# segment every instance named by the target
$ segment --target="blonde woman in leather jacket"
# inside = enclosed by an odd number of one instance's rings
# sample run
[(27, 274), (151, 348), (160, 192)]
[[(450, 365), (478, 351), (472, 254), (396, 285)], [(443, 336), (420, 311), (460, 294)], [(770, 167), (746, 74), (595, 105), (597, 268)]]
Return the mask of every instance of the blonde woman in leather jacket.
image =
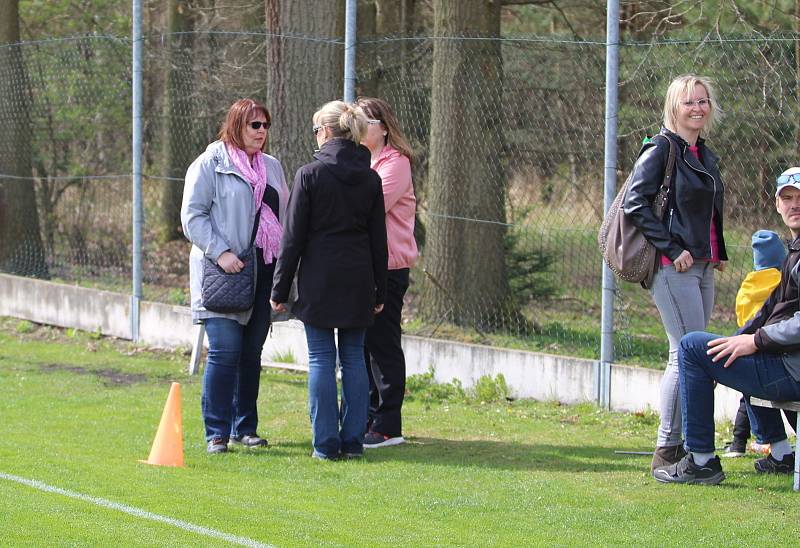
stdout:
[(667, 91), (664, 108), (664, 127), (660, 134), (673, 142), (676, 148), (675, 171), (665, 214), (661, 221), (655, 217), (651, 205), (662, 181), (669, 152), (669, 142), (662, 138), (652, 140), (650, 146), (642, 153), (634, 166), (630, 186), (623, 205), (625, 212), (660, 253), (660, 267), (654, 277), (651, 293), (662, 320), (669, 343), (669, 357), (660, 388), (660, 422), (651, 470), (680, 461), (684, 456), (677, 356), (680, 339), (686, 333), (706, 330), (714, 302), (714, 270), (722, 270), (727, 259), (723, 230), (723, 208), (724, 188), (717, 164), (717, 157), (706, 146), (703, 137), (709, 133), (720, 112), (711, 80), (688, 73), (673, 80)]

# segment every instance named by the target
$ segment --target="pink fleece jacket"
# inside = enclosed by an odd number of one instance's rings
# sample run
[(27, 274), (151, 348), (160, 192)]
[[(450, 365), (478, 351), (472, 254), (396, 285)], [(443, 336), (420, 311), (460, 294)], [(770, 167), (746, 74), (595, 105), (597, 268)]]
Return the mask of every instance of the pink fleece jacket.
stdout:
[(411, 167), (409, 159), (391, 146), (387, 145), (383, 149), (377, 159), (370, 165), (380, 176), (382, 181), (386, 214), (386, 225), (388, 249), (389, 254), (388, 265), (389, 270), (394, 270), (412, 267), (416, 262), (418, 255), (418, 251), (414, 235), (416, 200), (414, 194), (411, 173)]

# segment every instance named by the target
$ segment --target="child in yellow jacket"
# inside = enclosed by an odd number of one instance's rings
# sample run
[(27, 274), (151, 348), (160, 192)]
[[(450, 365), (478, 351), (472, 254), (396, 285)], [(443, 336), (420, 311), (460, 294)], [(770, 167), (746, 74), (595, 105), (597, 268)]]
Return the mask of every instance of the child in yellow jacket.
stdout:
[(741, 327), (755, 315), (780, 281), (781, 276), (780, 267), (787, 251), (784, 244), (776, 233), (766, 230), (758, 230), (752, 236), (752, 242), (754, 269), (744, 278), (736, 297), (736, 310), (738, 327)]
[[(781, 276), (780, 267), (786, 254), (786, 249), (784, 243), (776, 233), (766, 230), (759, 230), (752, 235), (752, 245), (754, 269), (744, 278), (736, 297), (736, 311), (738, 327), (742, 327), (758, 312), (775, 287), (780, 283)], [(722, 454), (723, 457), (740, 457), (746, 453), (747, 441), (750, 436), (750, 423), (745, 404), (745, 400), (743, 396), (734, 422), (733, 435), (733, 441), (727, 446)]]

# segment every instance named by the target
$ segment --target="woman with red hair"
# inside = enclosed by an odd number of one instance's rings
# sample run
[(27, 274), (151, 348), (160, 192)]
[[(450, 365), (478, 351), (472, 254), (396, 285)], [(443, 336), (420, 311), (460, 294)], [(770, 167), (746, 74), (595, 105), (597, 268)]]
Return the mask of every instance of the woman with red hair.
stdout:
[[(186, 175), (181, 215), (184, 234), (193, 244), (190, 256), (190, 280), (192, 316), (194, 323), (204, 323), (209, 346), (202, 391), (202, 407), (208, 454), (227, 452), (229, 444), (249, 448), (266, 446), (268, 441), (257, 434), (258, 419), (257, 404), (261, 366), (261, 353), (271, 322), (269, 293), (282, 233), (281, 220), (285, 213), (289, 193), (282, 167), (277, 159), (264, 153), (271, 117), (265, 106), (251, 99), (240, 99), (230, 107), (219, 136), (190, 166)], [(227, 273), (238, 273), (245, 265), (240, 259), (254, 243), (257, 279), (253, 308), (242, 312), (215, 312), (203, 307), (201, 295), (203, 263), (210, 259)]]

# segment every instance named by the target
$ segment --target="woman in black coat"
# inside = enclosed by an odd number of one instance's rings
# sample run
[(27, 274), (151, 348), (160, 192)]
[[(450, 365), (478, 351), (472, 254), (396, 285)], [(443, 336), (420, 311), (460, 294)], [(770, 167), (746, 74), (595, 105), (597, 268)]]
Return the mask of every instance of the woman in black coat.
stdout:
[[(383, 196), (380, 177), (370, 167), (370, 153), (360, 142), (366, 132), (367, 120), (360, 108), (340, 101), (333, 101), (323, 106), (313, 117), (313, 129), (320, 150), (314, 154), (315, 160), (299, 169), (295, 177), (288, 205), (280, 254), (276, 266), (271, 300), (274, 310), (284, 311), (295, 272), (298, 280), (298, 299), (292, 311), (304, 323), (309, 351), (309, 403), (314, 450), (311, 456), (322, 459), (335, 459), (340, 456), (357, 457), (362, 455), (368, 408), (368, 380), (363, 352), (365, 332), (382, 309), (386, 291), (388, 257)], [(337, 353), (334, 329), (338, 332), (338, 354), (342, 372), (342, 405), (338, 405), (335, 373)]]

